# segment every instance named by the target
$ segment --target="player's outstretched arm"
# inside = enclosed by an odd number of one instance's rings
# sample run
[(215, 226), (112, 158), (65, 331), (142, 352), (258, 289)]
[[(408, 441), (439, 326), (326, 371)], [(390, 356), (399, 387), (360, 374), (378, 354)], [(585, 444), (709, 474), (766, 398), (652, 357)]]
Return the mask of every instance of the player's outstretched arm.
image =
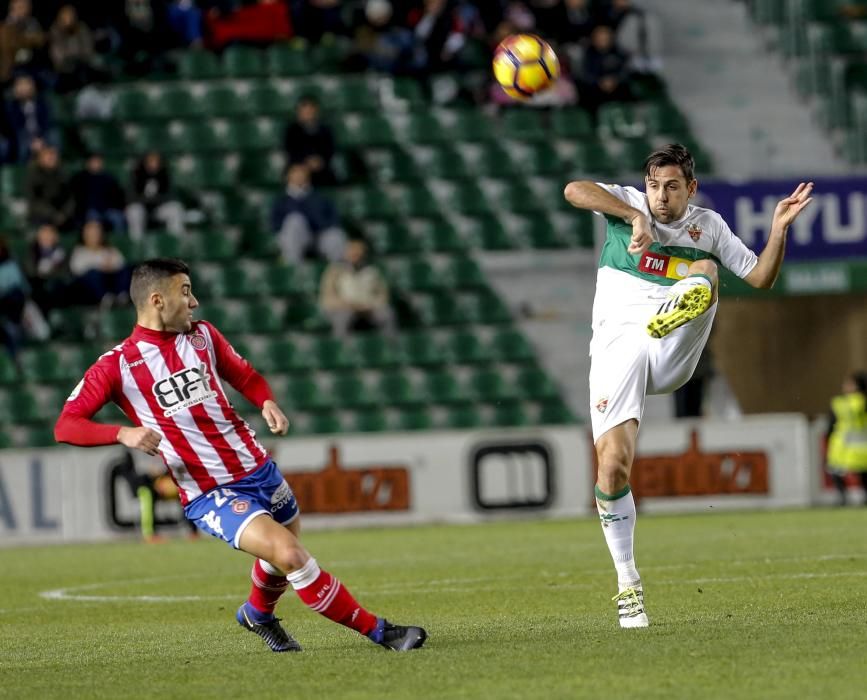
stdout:
[(567, 201), (576, 208), (585, 209), (620, 218), (626, 223), (633, 226), (633, 234), (627, 251), (631, 254), (642, 254), (647, 251), (654, 241), (649, 220), (645, 214), (591, 181), (572, 181), (565, 187), (564, 194)]
[(270, 430), (274, 434), (284, 435), (288, 432), (289, 422), (287, 418), (275, 401), (271, 400), (266, 400), (262, 407), (262, 415), (266, 422)]
[(789, 197), (782, 199), (776, 206), (767, 243), (754, 268), (744, 279), (747, 283), (756, 288), (770, 289), (777, 279), (783, 260), (788, 229), (800, 213), (812, 200), (813, 182), (806, 183), (802, 182)]

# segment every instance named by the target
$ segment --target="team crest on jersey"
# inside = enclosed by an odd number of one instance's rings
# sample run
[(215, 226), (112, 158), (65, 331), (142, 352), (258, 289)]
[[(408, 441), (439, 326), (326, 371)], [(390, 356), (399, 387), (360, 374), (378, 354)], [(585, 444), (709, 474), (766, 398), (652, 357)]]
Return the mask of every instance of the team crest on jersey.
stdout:
[(703, 232), (701, 228), (698, 224), (693, 223), (687, 227), (687, 231), (693, 241), (696, 242), (699, 240)]
[(240, 515), (246, 513), (249, 509), (249, 501), (236, 499), (232, 503), (232, 510), (235, 514)]
[(595, 407), (598, 412), (604, 414), (606, 411), (608, 406), (609, 400), (607, 397), (603, 397), (596, 403)]
[(153, 393), (167, 418), (181, 411), (201, 403), (209, 399), (216, 398), (218, 393), (210, 387), (210, 375), (206, 364), (202, 363), (197, 367), (185, 368), (155, 383), (152, 388)]
[(191, 345), (195, 350), (204, 350), (207, 345), (206, 339), (203, 334), (198, 331), (187, 336), (187, 338)]

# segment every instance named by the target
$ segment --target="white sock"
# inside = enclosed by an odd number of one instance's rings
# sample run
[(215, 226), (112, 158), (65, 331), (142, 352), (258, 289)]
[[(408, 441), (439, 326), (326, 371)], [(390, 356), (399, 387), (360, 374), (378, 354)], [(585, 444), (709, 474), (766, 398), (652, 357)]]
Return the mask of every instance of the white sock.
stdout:
[(595, 490), (597, 507), (605, 538), (617, 572), (619, 591), (629, 587), (640, 585), (640, 577), (634, 563), (633, 552), (633, 544), (636, 513), (634, 499), (628, 484), (624, 490), (612, 496), (603, 493), (597, 486)]
[(288, 574), (287, 579), (294, 589), (297, 590), (305, 588), (317, 580), (321, 572), (315, 559), (312, 556), (304, 566)]

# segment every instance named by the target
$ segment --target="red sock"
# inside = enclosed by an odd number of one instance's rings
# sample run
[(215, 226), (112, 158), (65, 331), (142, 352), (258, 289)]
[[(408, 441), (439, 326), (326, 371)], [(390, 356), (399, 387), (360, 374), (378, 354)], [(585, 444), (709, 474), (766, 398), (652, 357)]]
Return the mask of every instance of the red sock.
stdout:
[(376, 627), (377, 617), (364, 609), (337, 578), (319, 568), (315, 559), (311, 558), (302, 568), (289, 574), (287, 578), (303, 602), (313, 610), (333, 621), (355, 630), (365, 636)]
[[(288, 587), (289, 583), (284, 574), (271, 573), (264, 568), (262, 560), (258, 559), (254, 563), (251, 575), (253, 583), (248, 601), (253, 607), (263, 613), (272, 614), (279, 599)], [(269, 569), (273, 568), (267, 565)]]

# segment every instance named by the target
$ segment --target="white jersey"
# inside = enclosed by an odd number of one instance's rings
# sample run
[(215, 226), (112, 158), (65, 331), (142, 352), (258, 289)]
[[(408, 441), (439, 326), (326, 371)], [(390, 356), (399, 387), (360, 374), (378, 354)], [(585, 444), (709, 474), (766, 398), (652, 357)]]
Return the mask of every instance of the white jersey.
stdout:
[(619, 323), (647, 323), (648, 307), (660, 303), (665, 297), (668, 287), (686, 276), (690, 264), (696, 260), (709, 259), (743, 279), (756, 265), (758, 258), (731, 230), (719, 214), (709, 209), (688, 204), (684, 217), (666, 225), (653, 218), (646, 194), (635, 188), (598, 183), (605, 190), (645, 214), (650, 222), (655, 242), (640, 258), (627, 252), (632, 233), (632, 226), (615, 217), (607, 216), (606, 240), (600, 257), (593, 313), (594, 331), (604, 319)]

